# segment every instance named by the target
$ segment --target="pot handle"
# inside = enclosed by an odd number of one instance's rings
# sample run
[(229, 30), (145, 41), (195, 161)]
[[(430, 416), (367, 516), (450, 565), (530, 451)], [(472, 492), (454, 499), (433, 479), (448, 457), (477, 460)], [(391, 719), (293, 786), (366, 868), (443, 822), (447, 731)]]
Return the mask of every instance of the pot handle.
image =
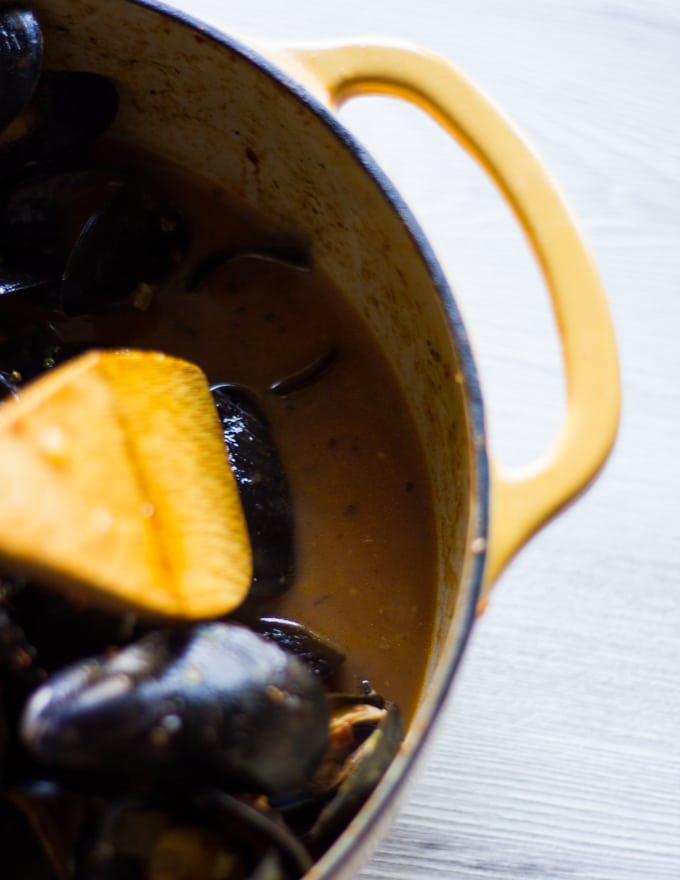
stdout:
[(480, 91), (447, 60), (421, 49), (399, 44), (359, 44), (290, 48), (272, 52), (272, 47), (263, 47), (263, 53), (280, 64), (332, 109), (359, 94), (395, 95), (419, 106), (459, 141), (493, 179), (522, 226), (540, 266), (552, 303), (560, 336), (567, 391), (566, 415), (557, 439), (551, 449), (527, 467), (509, 469), (491, 461), (490, 523), (482, 596), (484, 601), (491, 585), (520, 548), (539, 529), (591, 483), (613, 447), (619, 421), (620, 389), (617, 353), (611, 319), (598, 275), (569, 211), (540, 162), (512, 126)]

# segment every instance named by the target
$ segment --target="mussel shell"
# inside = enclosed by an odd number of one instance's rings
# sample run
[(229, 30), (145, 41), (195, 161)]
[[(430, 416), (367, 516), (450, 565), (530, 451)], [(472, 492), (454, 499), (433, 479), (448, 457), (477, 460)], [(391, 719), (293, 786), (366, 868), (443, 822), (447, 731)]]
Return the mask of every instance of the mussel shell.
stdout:
[[(0, 320), (5, 336), (0, 342), (0, 369), (12, 386), (14, 391), (19, 392), (22, 384), (91, 347), (88, 343), (75, 341), (64, 343), (51, 326), (43, 308), (34, 309), (29, 296), (11, 299), (12, 306), (20, 303), (27, 308), (21, 310), (16, 308), (11, 315), (9, 310), (1, 307), (10, 305), (9, 299), (4, 303), (0, 300)], [(53, 288), (45, 288), (51, 292)]]
[(22, 589), (16, 592), (8, 604), (13, 620), (21, 626), (39, 661), (41, 667), (51, 673), (84, 657), (103, 653), (123, 646), (140, 637), (142, 631), (136, 617), (94, 607), (29, 580)]
[(52, 293), (54, 299), (59, 285), (58, 273), (53, 266), (35, 261), (30, 268), (3, 264), (0, 268), (0, 296), (23, 294), (37, 295), (41, 298), (48, 299)]
[(154, 282), (176, 267), (187, 247), (190, 237), (188, 224), (182, 216), (165, 198), (137, 180), (113, 177), (92, 171), (63, 171), (56, 173), (42, 173), (23, 179), (5, 189), (0, 216), (0, 294), (48, 290), (55, 292), (46, 304), (58, 307), (69, 315), (101, 312), (128, 302), (142, 282)]
[(293, 502), (289, 484), (268, 422), (252, 394), (241, 387), (229, 384), (213, 385), (211, 390), (221, 423), (225, 442), (233, 471), (238, 485), (253, 552), (253, 575), (250, 597), (267, 597), (280, 595), (292, 585), (295, 575), (295, 546)]
[(357, 753), (360, 758), (349, 775), (342, 783), (332, 798), (321, 811), (312, 828), (302, 839), (314, 857), (320, 856), (341, 833), (363, 805), (381, 780), (398, 751), (404, 735), (404, 728), (401, 714), (396, 704), (388, 704), (386, 715), (379, 725), (363, 743)]
[(345, 655), (333, 644), (299, 622), (277, 617), (259, 617), (246, 620), (249, 626), (269, 640), (298, 657), (318, 676), (325, 681), (329, 679), (338, 671), (345, 661)]
[(8, 263), (30, 267), (38, 260), (52, 262), (61, 276), (70, 253), (82, 229), (92, 214), (110, 199), (113, 192), (121, 186), (121, 181), (95, 171), (63, 171), (58, 173), (38, 174), (8, 187), (3, 195), (0, 216), (0, 251), (3, 267)]
[(162, 788), (192, 786), (209, 781), (232, 791), (271, 792), (300, 788), (311, 777), (325, 750), (328, 730), (328, 706), (322, 684), (302, 662), (243, 626), (213, 623), (152, 633), (114, 655), (91, 659), (63, 669), (33, 694), (21, 719), (21, 739), (32, 754), (46, 764), (117, 778), (121, 785), (156, 784)]
[(12, 373), (0, 370), (0, 401), (10, 397), (18, 398), (18, 385)]
[(43, 52), (43, 42), (40, 26), (34, 14), (29, 10), (11, 6), (0, 10), (0, 132), (4, 131), (9, 124), (23, 109), (31, 99), (40, 75)]
[(26, 133), (15, 140), (0, 142), (0, 179), (10, 180), (22, 174), (39, 170), (49, 166), (96, 141), (112, 124), (118, 109), (118, 95), (116, 87), (107, 77), (91, 72), (69, 71), (42, 72), (27, 112), (29, 116)]
[(310, 270), (310, 260), (308, 251), (299, 245), (291, 243), (274, 243), (269, 245), (240, 246), (223, 248), (212, 252), (202, 259), (191, 273), (187, 281), (187, 290), (194, 290), (199, 289), (210, 279), (213, 274), (228, 264), (240, 260), (254, 260), (277, 263), (288, 268), (306, 271)]
[(130, 181), (121, 186), (101, 208), (93, 213), (84, 226), (71, 252), (63, 274), (61, 288), (61, 306), (66, 315), (74, 315), (103, 312), (129, 301), (140, 284), (156, 281), (177, 267), (189, 243), (190, 231), (185, 219), (165, 198), (138, 181)]
[(269, 389), (271, 393), (279, 397), (285, 397), (303, 390), (314, 384), (323, 378), (337, 362), (339, 355), (338, 349), (334, 346), (315, 359), (298, 370), (279, 379), (272, 384)]

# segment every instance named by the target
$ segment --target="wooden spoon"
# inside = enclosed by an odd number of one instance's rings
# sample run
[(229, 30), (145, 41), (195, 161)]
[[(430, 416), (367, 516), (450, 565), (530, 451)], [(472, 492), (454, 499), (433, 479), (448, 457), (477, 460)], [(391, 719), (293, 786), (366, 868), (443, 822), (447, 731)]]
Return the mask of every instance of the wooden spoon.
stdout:
[(208, 383), (198, 366), (155, 352), (130, 351), (118, 352), (91, 351), (38, 378), (22, 390), (19, 399), (0, 403), (0, 559), (72, 594), (137, 611), (194, 619), (221, 615), (235, 609), (246, 596), (251, 582), (252, 564), (248, 532)]

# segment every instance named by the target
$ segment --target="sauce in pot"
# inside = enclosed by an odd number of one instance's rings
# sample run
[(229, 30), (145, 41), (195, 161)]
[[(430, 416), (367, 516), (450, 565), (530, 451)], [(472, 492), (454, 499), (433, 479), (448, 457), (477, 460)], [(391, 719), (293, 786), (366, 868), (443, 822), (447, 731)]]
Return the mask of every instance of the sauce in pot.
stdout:
[[(195, 289), (188, 289), (197, 266), (211, 253), (226, 250), (253, 254), (284, 243), (281, 236), (209, 184), (188, 173), (117, 147), (100, 147), (89, 163), (99, 169), (132, 170), (166, 195), (192, 225), (192, 243), (179, 268), (155, 287), (145, 307), (123, 306), (105, 314), (67, 318), (54, 313), (49, 318), (57, 337), (66, 343), (156, 349), (198, 363), (212, 383), (236, 383), (252, 390), (269, 420), (293, 495), (296, 536), (296, 577), (292, 588), (278, 598), (257, 601), (257, 613), (296, 619), (336, 644), (347, 656), (341, 687), (355, 692), (363, 680), (398, 704), (407, 720), (412, 713), (422, 681), (432, 632), (435, 585), (435, 542), (429, 483), (421, 450), (406, 402), (372, 334), (314, 264), (313, 246), (309, 255), (311, 268), (249, 255), (228, 260), (206, 275)], [(285, 381), (309, 373), (299, 389), (285, 393)], [(9, 297), (0, 302), (0, 320), (6, 320), (14, 305)], [(283, 393), (270, 390), (281, 382)]]
[[(67, 392), (49, 412), (47, 458), (65, 427), (79, 439), (82, 419), (99, 412), (62, 476), (55, 502), (34, 514), (53, 477), (28, 457), (27, 471), (15, 466), (32, 441), (23, 438), (4, 448), (16, 495), (5, 494), (6, 557), (55, 578), (54, 590), (19, 572), (0, 574), (0, 874), (46, 880), (73, 875), (99, 880), (176, 876), (299, 879), (347, 827), (396, 755), (420, 692), (432, 638), (436, 579), (436, 537), (428, 472), (408, 406), (375, 337), (315, 264), (314, 246), (253, 216), (212, 185), (186, 172), (102, 139), (128, 94), (97, 72), (43, 69), (41, 27), (31, 11), (10, 7), (0, 12), (8, 101), (0, 102), (0, 390), (10, 428), (20, 433), (57, 387)], [(245, 524), (253, 545), (254, 573), (242, 565), (248, 597), (231, 619), (192, 622), (138, 613), (149, 579), (120, 578), (132, 591), (130, 602), (114, 609), (86, 593), (107, 564), (86, 542), (74, 542), (70, 560), (94, 559), (88, 581), (76, 572), (60, 594), (58, 565), (39, 566), (38, 551), (88, 535), (82, 524), (121, 489), (105, 455), (112, 447), (139, 465), (134, 438), (155, 440), (154, 423), (171, 423), (172, 440), (198, 423), (168, 416), (211, 412), (216, 405), (247, 523), (241, 522), (241, 559), (248, 560)], [(26, 382), (91, 348), (156, 350), (199, 365), (212, 387), (185, 383), (138, 367), (164, 358), (91, 354), (27, 389)], [(95, 409), (67, 383), (82, 366), (114, 360), (125, 381), (106, 385), (104, 408)], [(134, 519), (153, 516), (157, 473), (140, 466), (131, 479)], [(186, 462), (229, 476), (216, 432), (213, 458), (184, 459), (177, 444), (156, 446), (187, 481)], [(174, 526), (183, 521), (176, 491), (156, 520), (167, 548), (190, 564)], [(73, 488), (85, 486), (86, 505), (71, 519), (66, 513)], [(131, 560), (132, 542), (96, 546)], [(287, 617), (323, 637), (317, 641), (279, 619)], [(163, 392), (158, 405), (145, 395), (151, 381)], [(12, 538), (25, 538), (25, 553), (13, 552)], [(219, 555), (220, 575), (232, 564)]]

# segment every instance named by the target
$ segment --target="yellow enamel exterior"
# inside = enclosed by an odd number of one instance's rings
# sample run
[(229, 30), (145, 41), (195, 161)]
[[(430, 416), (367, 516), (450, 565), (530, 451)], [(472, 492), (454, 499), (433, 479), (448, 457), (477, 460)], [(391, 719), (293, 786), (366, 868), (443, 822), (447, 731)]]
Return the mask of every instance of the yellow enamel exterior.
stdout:
[(538, 159), (509, 122), (475, 86), (449, 62), (430, 52), (402, 45), (370, 45), (363, 44), (289, 49), (279, 53), (266, 46), (264, 54), (272, 57), (326, 103), (336, 108), (351, 97), (364, 94), (394, 95), (418, 105), (459, 141), (490, 175), (513, 210), (528, 239), (545, 279), (560, 334), (567, 392), (566, 414), (558, 437), (552, 448), (528, 467), (513, 470), (491, 461), (490, 525), (481, 604), (504, 567), (533, 534), (588, 486), (604, 463), (615, 441), (620, 416), (620, 384), (617, 352), (611, 319), (598, 273), (564, 201)]

